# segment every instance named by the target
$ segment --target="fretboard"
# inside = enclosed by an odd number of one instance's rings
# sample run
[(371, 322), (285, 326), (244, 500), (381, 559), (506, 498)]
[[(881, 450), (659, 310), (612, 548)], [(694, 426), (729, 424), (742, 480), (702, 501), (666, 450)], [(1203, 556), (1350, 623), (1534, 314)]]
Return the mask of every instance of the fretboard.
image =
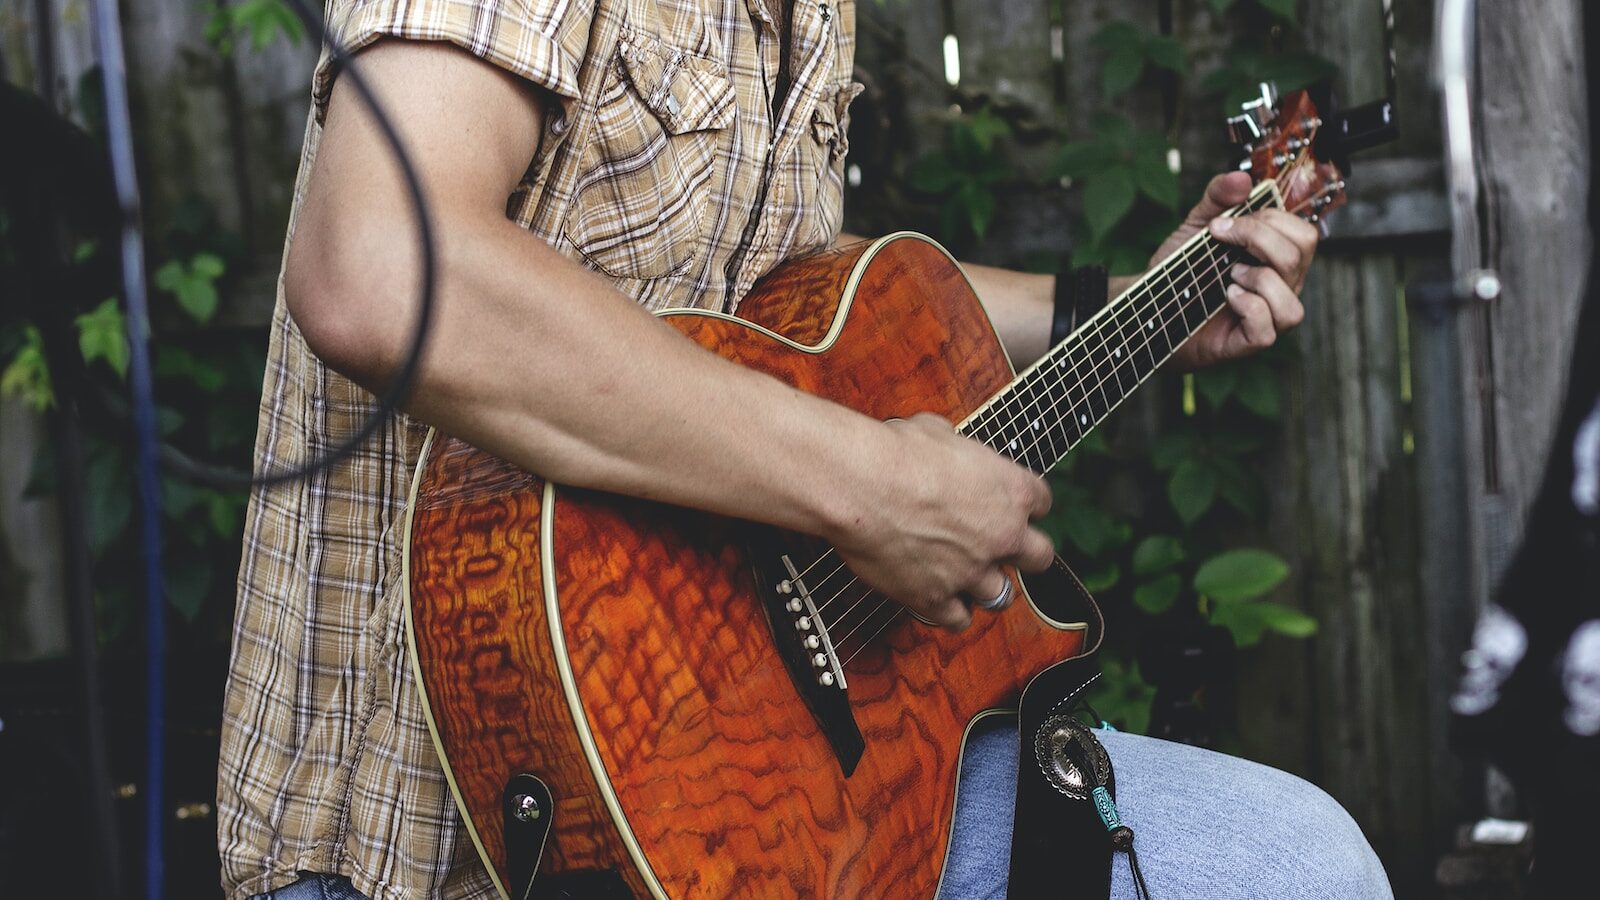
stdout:
[[(958, 429), (1042, 475), (1055, 466), (1225, 304), (1230, 268), (1244, 256), (1237, 248), (1221, 243), (1203, 229), (967, 418)], [(1239, 215), (1282, 204), (1273, 182), (1260, 184), (1247, 202), (1227, 214)]]

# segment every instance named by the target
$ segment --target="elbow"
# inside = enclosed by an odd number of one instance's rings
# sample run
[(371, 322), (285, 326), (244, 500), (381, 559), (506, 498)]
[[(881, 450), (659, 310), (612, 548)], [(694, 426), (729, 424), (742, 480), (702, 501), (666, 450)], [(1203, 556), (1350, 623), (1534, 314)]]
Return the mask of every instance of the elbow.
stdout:
[(413, 253), (404, 245), (404, 237), (347, 216), (334, 221), (313, 215), (300, 223), (291, 242), (283, 273), (284, 301), (288, 312), (310, 350), (329, 367), (368, 389), (378, 390), (390, 380), (404, 359), (415, 305), (417, 266), (409, 261)]

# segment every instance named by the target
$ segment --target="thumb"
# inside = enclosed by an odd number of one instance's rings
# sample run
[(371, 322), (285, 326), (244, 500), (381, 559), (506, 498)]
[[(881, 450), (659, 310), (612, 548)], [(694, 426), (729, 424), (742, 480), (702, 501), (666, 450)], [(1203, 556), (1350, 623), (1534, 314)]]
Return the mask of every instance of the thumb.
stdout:
[(1225, 210), (1245, 201), (1249, 196), (1253, 182), (1249, 174), (1241, 171), (1218, 175), (1210, 181), (1200, 202), (1192, 209), (1187, 218), (1185, 224), (1192, 227), (1203, 227)]

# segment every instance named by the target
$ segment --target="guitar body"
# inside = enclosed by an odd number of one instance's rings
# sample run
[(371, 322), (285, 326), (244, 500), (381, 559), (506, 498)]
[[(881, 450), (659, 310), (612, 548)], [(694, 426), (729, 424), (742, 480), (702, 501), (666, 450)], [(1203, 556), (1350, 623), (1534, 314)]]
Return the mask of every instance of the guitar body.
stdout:
[[(969, 724), (987, 710), (1011, 708), (1034, 673), (1085, 650), (1082, 605), (1051, 606), (1031, 596), (955, 635), (900, 615), (844, 667), (849, 705), (865, 747), (849, 777), (778, 653), (745, 546), (757, 526), (658, 504), (557, 486), (455, 440), (434, 434), (419, 464), (408, 526), (405, 573), (411, 649), (429, 720), (463, 819), (504, 896), (521, 896), (503, 835), (506, 780), (517, 773), (535, 774), (553, 794), (549, 838), (538, 861), (539, 881), (608, 870), (638, 897), (932, 898), (939, 883), (949, 839), (960, 756)], [(791, 262), (764, 280), (741, 305), (741, 318), (678, 310), (663, 319), (712, 352), (883, 420), (932, 410), (957, 423), (1014, 379), (1013, 369), (962, 271), (939, 246), (915, 235), (899, 235)]]

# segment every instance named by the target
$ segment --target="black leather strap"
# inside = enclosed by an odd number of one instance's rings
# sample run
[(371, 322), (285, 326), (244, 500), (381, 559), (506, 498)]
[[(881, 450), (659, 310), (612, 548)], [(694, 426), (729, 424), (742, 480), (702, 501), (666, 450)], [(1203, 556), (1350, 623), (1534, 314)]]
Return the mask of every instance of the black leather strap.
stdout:
[(1057, 275), (1055, 281), (1050, 347), (1054, 347), (1067, 338), (1078, 326), (1105, 306), (1108, 299), (1109, 280), (1107, 270), (1102, 266), (1084, 266)]
[[(1076, 898), (1109, 898), (1113, 850), (1105, 827), (1092, 802), (1071, 799), (1058, 792), (1047, 780), (1036, 761), (1034, 739), (1047, 717), (1072, 705), (1099, 676), (1098, 651), (1104, 623), (1095, 601), (1059, 557), (1050, 570), (1027, 578), (1030, 597), (1070, 608), (1089, 624), (1083, 654), (1044, 670), (1029, 683), (1020, 701), (1018, 722), (1020, 749), (1008, 896), (1009, 900)], [(1114, 794), (1114, 779), (1107, 786)]]

